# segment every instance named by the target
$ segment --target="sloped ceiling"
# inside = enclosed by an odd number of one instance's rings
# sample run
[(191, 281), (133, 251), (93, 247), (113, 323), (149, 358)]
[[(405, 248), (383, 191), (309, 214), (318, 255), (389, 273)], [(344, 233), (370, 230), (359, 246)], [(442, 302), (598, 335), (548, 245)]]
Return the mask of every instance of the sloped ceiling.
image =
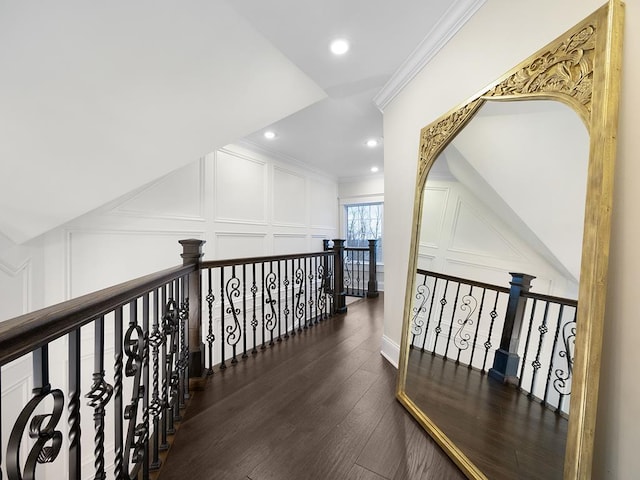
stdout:
[(452, 142), (444, 154), (451, 172), (519, 233), (521, 237), (561, 271), (579, 280), (589, 152), (589, 136), (586, 128), (577, 114), (563, 103), (538, 100), (523, 102), (487, 102), (473, 119)]
[(222, 0), (210, 1), (184, 0), (180, 2), (159, 0), (134, 2), (119, 0), (104, 2), (63, 0), (54, 2), (0, 1), (0, 216), (0, 232), (20, 244), (225, 145), (316, 102), (327, 95), (323, 91)]

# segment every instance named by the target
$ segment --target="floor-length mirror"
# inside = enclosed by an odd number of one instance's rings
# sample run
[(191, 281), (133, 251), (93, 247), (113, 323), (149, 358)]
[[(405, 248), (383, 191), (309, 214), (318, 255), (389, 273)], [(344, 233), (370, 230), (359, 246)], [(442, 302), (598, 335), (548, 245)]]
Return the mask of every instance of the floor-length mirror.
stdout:
[[(560, 102), (539, 100), (523, 102), (487, 102), (444, 150), (431, 168), (424, 189), (415, 289), (413, 293), (409, 360), (407, 365), (406, 392), (488, 478), (562, 478), (569, 403), (589, 147), (588, 131), (576, 112)], [(511, 273), (523, 274), (530, 287), (523, 295), (516, 325), (519, 333), (513, 353), (519, 357), (514, 374), (506, 383), (491, 376), (496, 348), (500, 345), (510, 294)]]
[(470, 479), (572, 479), (591, 478), (602, 338), (604, 322), (616, 141), (624, 6), (620, 0), (611, 1), (509, 71), (481, 92), (421, 129), (399, 368), (397, 397)]

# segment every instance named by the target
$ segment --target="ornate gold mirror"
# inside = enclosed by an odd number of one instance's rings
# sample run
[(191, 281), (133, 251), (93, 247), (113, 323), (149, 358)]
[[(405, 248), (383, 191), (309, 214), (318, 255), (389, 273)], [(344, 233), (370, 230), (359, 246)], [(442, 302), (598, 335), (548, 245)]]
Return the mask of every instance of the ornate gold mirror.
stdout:
[[(592, 460), (608, 258), (623, 19), (623, 2), (612, 0), (562, 36), (528, 58), (477, 95), (422, 129), (410, 259), (404, 315), (397, 397), (469, 478), (590, 478)], [(470, 261), (473, 255), (484, 257), (480, 261)]]

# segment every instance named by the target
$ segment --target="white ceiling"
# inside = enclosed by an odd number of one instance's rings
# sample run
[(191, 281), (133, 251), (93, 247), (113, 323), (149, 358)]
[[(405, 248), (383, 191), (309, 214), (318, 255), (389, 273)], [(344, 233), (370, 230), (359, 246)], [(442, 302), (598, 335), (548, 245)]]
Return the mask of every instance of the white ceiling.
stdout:
[[(0, 2), (0, 200), (0, 233), (20, 244), (230, 143), (244, 141), (305, 164), (336, 178), (368, 175), (371, 165), (383, 166), (382, 148), (370, 149), (363, 145), (368, 138), (382, 138), (382, 117), (372, 100), (425, 37), (440, 37), (443, 24), (461, 27), (460, 11), (474, 12), (485, 0), (319, 0), (182, 0), (87, 2), (83, 0)], [(328, 50), (329, 41), (338, 35), (350, 39), (352, 49), (342, 57), (333, 57)], [(268, 143), (261, 135), (267, 125), (278, 133), (276, 139)]]
[[(278, 134), (274, 140), (264, 139), (263, 128), (246, 138), (250, 143), (283, 156), (299, 160), (339, 179), (343, 179), (371, 175), (370, 168), (376, 166), (383, 170), (383, 144), (375, 148), (366, 147), (365, 142), (371, 137), (383, 141), (382, 114), (372, 101), (403, 63), (419, 45), (438, 25), (457, 13), (455, 8), (477, 6), (478, 1), (424, 0), (324, 0), (320, 1), (278, 0), (266, 2), (262, 0), (233, 0), (233, 8), (242, 15), (275, 46), (325, 90), (327, 98), (268, 127)], [(349, 39), (351, 47), (348, 53), (339, 57), (332, 55), (329, 50), (330, 41), (338, 37)]]

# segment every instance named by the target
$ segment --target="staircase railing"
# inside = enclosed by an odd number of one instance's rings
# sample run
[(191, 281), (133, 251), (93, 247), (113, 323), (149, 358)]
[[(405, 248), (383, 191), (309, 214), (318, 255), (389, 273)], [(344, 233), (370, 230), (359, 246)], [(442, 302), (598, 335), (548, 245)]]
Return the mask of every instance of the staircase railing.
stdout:
[(529, 292), (530, 281), (535, 277), (517, 273), (512, 274), (511, 287), (504, 287), (418, 269), (411, 325), (411, 348), (434, 354), (488, 374), (500, 381), (513, 384), (529, 396), (563, 414), (568, 414), (575, 336), (577, 301)]
[(183, 265), (159, 272), (0, 323), (0, 388), (3, 380), (17, 375), (23, 385), (32, 384), (32, 395), (12, 390), (0, 402), (3, 429), (0, 436), (0, 479), (40, 478), (145, 479), (161, 465), (162, 452), (167, 450), (188, 402), (191, 388), (204, 376), (303, 332), (334, 314), (345, 311), (342, 255), (331, 249), (316, 253), (201, 262), (203, 240), (183, 240)]

